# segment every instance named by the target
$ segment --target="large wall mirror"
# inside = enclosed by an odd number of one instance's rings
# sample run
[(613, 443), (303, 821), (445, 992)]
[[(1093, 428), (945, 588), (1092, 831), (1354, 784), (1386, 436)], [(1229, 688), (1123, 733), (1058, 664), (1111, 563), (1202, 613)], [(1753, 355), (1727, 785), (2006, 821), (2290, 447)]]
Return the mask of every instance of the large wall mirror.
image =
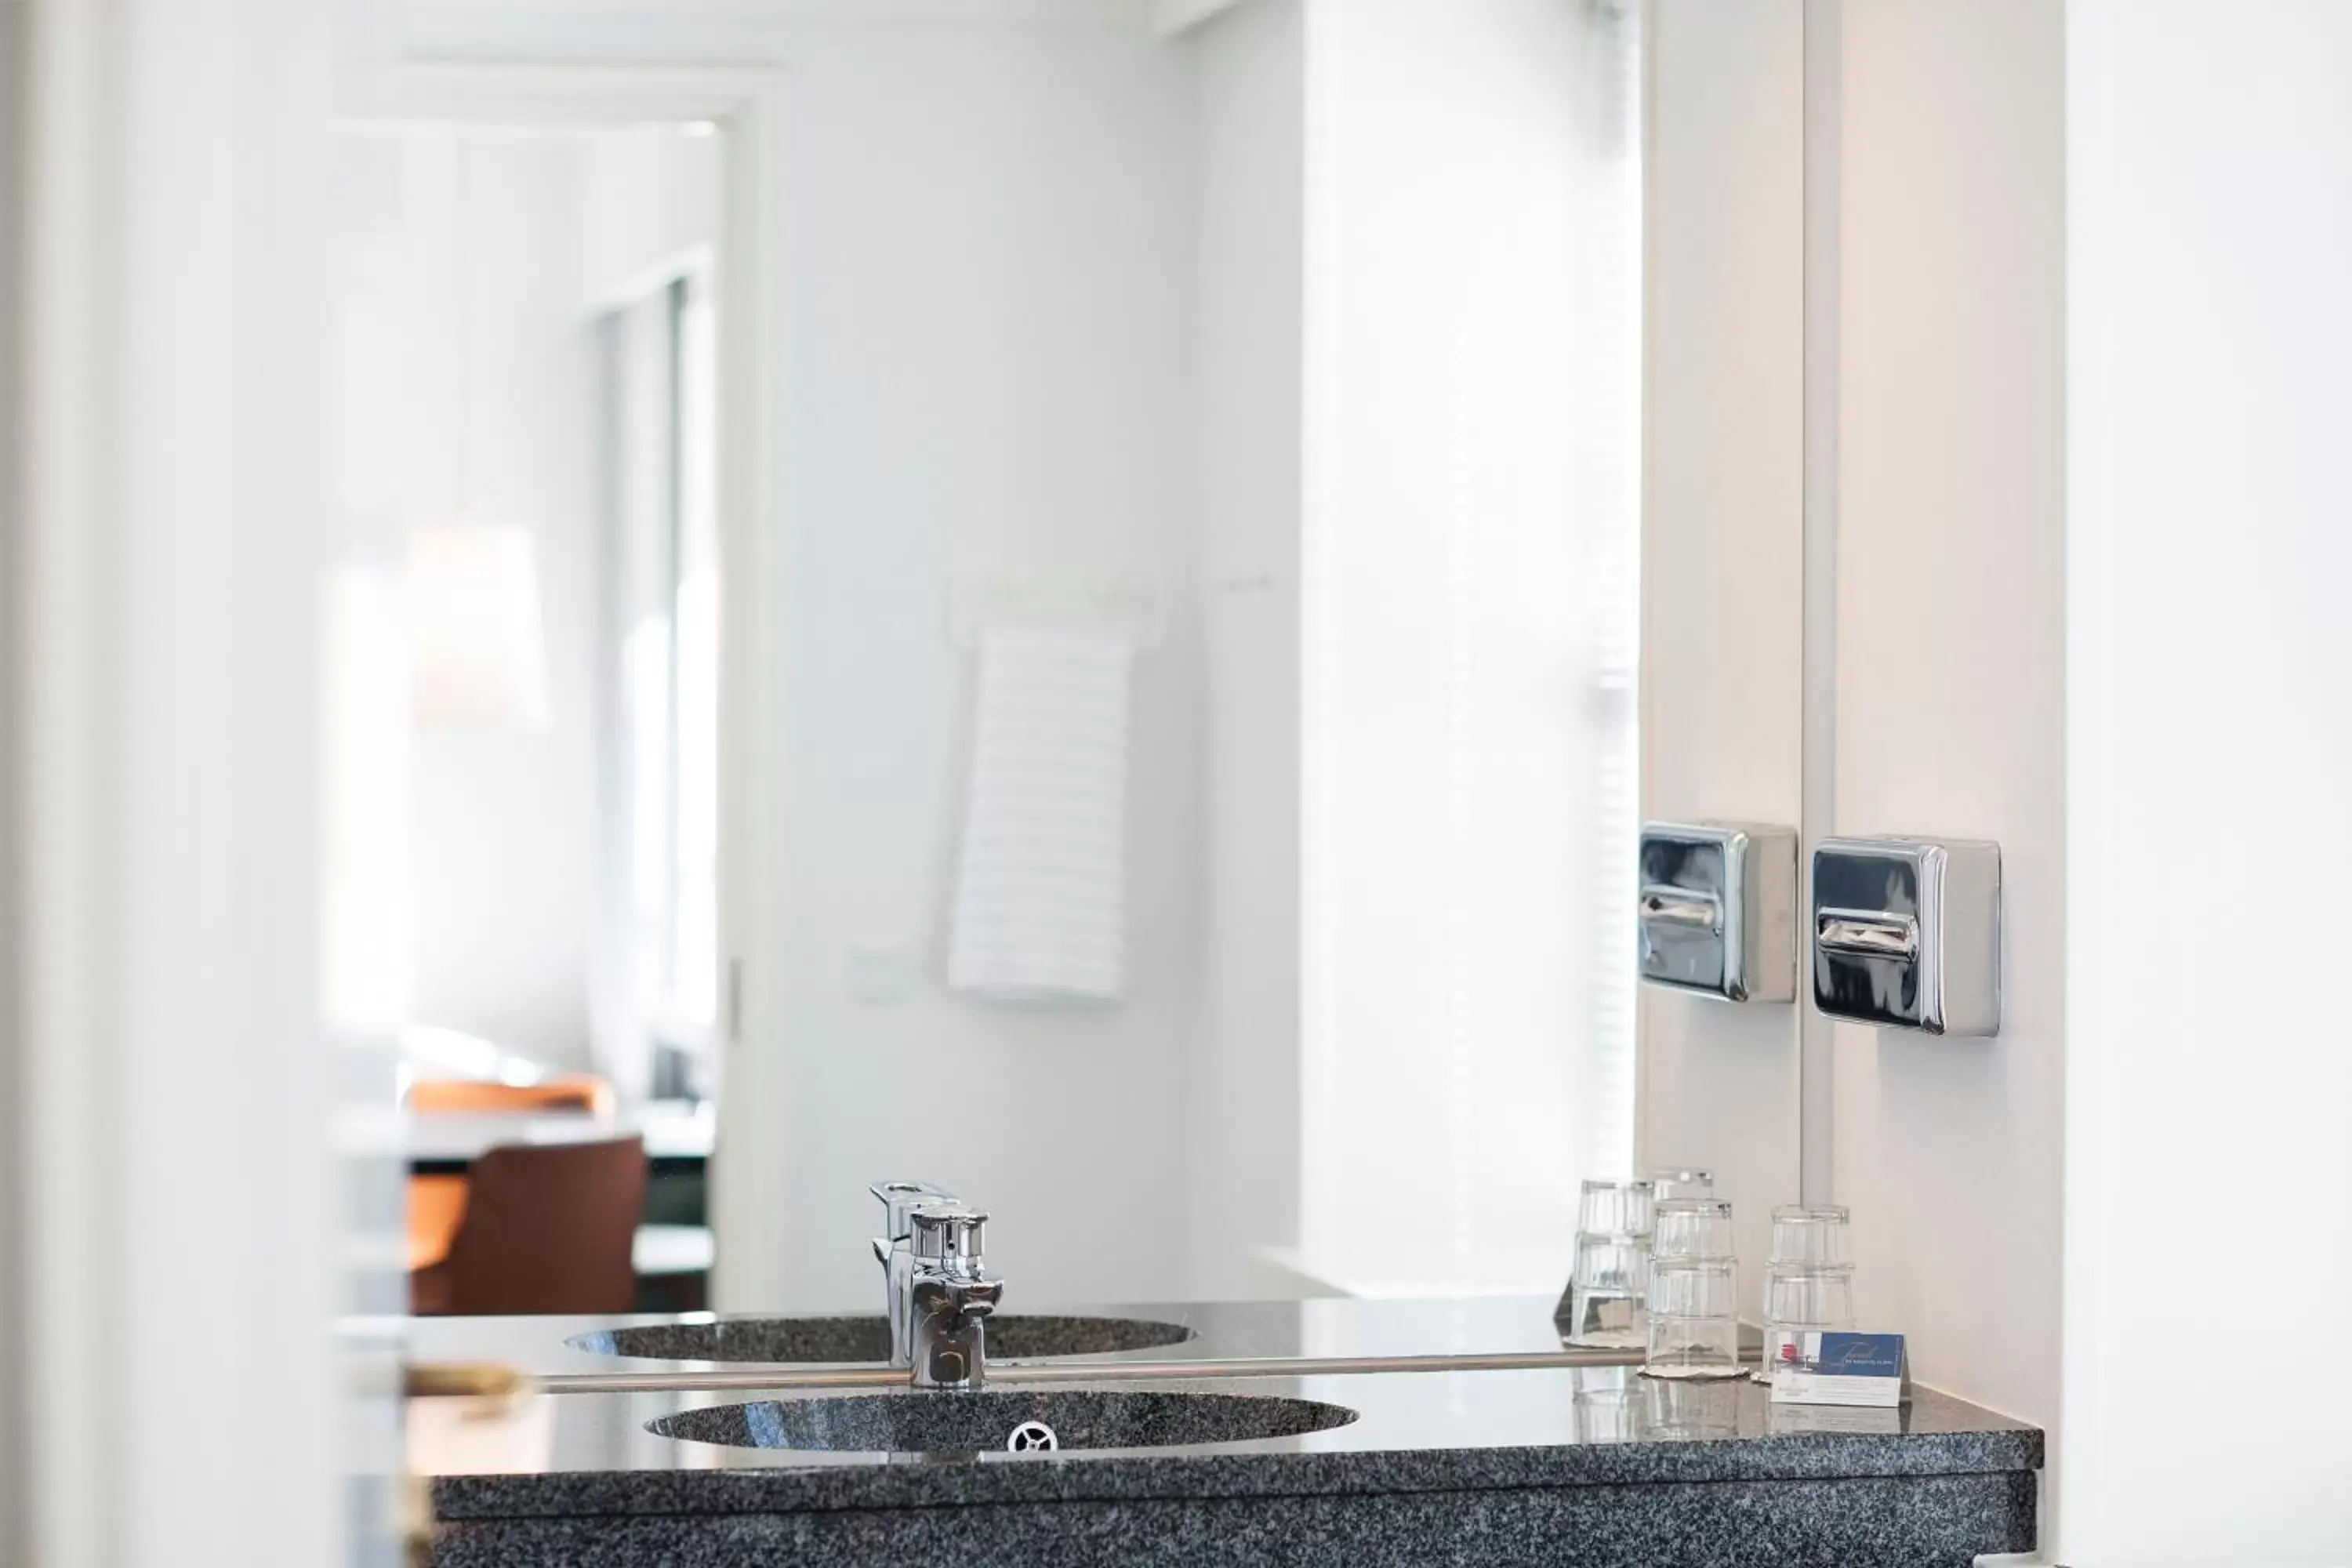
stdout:
[[(729, 59), (714, 71), (611, 58), (624, 23), (424, 15), (411, 51), (478, 65), (394, 65), (345, 133), (343, 488), (352, 565), (337, 603), (334, 1000), (403, 1038), (413, 1281), (432, 1276), (496, 1146), (640, 1135), (650, 1173), (635, 1244), (639, 1307), (824, 1311), (874, 1305), (875, 1181), (934, 1182), (989, 1212), (988, 1258), (1028, 1304), (1558, 1292), (1567, 1276), (1580, 1179), (1666, 1161), (1724, 1163), (1748, 1208), (1794, 1197), (1794, 1011), (1717, 1025), (1636, 996), (1633, 847), (1644, 812), (1794, 819), (1794, 646), (1709, 639), (1727, 609), (1794, 626), (1795, 425), (1787, 452), (1713, 448), (1708, 412), (1796, 384), (1797, 67), (1771, 36), (1710, 43), (1725, 6), (1609, 0), (1098, 0), (1097, 4), (743, 7), (649, 19), (647, 58)], [(1740, 1095), (1742, 1131), (1646, 1098), (1642, 1031), (1668, 1037), (1667, 1078)], [(1771, 686), (1727, 731), (1727, 668)], [(1670, 552), (1644, 552), (1644, 494), (1671, 508)], [(1708, 333), (1737, 336), (1742, 372), (1712, 369)], [(1712, 553), (1738, 512), (1770, 539)]]

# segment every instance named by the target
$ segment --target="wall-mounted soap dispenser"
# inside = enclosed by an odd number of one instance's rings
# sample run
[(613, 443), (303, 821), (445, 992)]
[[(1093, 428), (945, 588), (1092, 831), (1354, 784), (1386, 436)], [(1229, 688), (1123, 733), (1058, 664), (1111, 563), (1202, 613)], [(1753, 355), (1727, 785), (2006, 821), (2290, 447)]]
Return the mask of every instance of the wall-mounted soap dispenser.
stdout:
[(1645, 981), (1735, 1002), (1790, 1002), (1794, 996), (1795, 833), (1792, 829), (1751, 824), (1655, 822), (1643, 825), (1640, 842), (1638, 910), (1640, 973)]
[(1988, 841), (1876, 838), (1826, 838), (1813, 848), (1810, 942), (1814, 1004), (1824, 1015), (1943, 1035), (1990, 1036), (1999, 1032), (2000, 861), (1998, 845)]

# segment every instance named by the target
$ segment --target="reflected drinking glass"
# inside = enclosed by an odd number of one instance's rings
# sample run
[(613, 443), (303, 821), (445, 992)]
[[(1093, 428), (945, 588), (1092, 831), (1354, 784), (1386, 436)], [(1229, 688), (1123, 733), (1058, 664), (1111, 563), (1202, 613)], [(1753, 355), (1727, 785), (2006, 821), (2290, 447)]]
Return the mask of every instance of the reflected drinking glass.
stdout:
[(1649, 1250), (1645, 1236), (1579, 1234), (1567, 1315), (1562, 1325), (1568, 1343), (1587, 1347), (1633, 1348), (1643, 1344), (1642, 1314), (1647, 1282)]
[(1669, 1168), (1654, 1172), (1650, 1179), (1654, 1199), (1686, 1198), (1704, 1198), (1713, 1195), (1714, 1177), (1710, 1171), (1696, 1168)]
[(1685, 1441), (1726, 1438), (1737, 1436), (1739, 1396), (1737, 1387), (1690, 1379), (1645, 1380), (1640, 1409), (1642, 1436), (1654, 1441)]
[(1653, 1253), (1654, 1258), (1728, 1258), (1734, 1251), (1731, 1204), (1727, 1200), (1683, 1198), (1657, 1202), (1654, 1206)]
[(1850, 1265), (1850, 1210), (1841, 1205), (1782, 1205), (1772, 1210), (1771, 1264), (1812, 1267)]
[(1575, 1436), (1580, 1443), (1620, 1443), (1636, 1440), (1635, 1393), (1624, 1368), (1577, 1368), (1571, 1400)]
[(1597, 1235), (1648, 1235), (1652, 1228), (1652, 1186), (1648, 1181), (1589, 1179), (1581, 1183), (1578, 1226), (1580, 1233)]

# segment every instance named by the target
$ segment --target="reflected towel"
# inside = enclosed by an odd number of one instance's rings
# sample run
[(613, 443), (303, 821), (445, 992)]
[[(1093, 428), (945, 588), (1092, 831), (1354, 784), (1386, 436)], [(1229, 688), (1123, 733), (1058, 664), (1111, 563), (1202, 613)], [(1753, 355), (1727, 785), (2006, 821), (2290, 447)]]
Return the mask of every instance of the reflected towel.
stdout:
[(1005, 1001), (1117, 1001), (1126, 988), (1127, 787), (1131, 643), (1121, 634), (1085, 629), (1003, 627), (982, 637), (970, 790), (950, 949), (950, 984), (956, 989)]

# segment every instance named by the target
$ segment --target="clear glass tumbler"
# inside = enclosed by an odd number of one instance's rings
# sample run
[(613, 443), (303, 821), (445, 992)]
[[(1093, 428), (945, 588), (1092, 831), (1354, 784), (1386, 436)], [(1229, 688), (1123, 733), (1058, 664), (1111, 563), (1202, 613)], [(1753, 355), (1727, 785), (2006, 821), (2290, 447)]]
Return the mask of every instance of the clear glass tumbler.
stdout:
[(1654, 1205), (1653, 1251), (1655, 1258), (1728, 1258), (1734, 1252), (1732, 1206), (1728, 1200), (1685, 1198), (1660, 1201)]
[(1663, 1379), (1706, 1379), (1736, 1377), (1743, 1371), (1738, 1357), (1738, 1330), (1737, 1317), (1685, 1317), (1651, 1312), (1647, 1316), (1646, 1351), (1643, 1371), (1648, 1377)]
[(1776, 1264), (1767, 1267), (1763, 1355), (1755, 1374), (1757, 1381), (1770, 1384), (1780, 1371), (1801, 1360), (1802, 1337), (1809, 1333), (1851, 1331), (1855, 1325), (1853, 1265), (1812, 1266)]
[(1649, 1265), (1648, 1237), (1640, 1235), (1580, 1233), (1576, 1239), (1576, 1254), (1566, 1317), (1559, 1321), (1566, 1342), (1576, 1346), (1633, 1349), (1643, 1344), (1642, 1322)]
[(1643, 1180), (1586, 1179), (1580, 1185), (1578, 1229), (1584, 1234), (1648, 1235), (1652, 1227), (1652, 1184)]
[(1653, 1311), (1676, 1317), (1736, 1319), (1738, 1308), (1736, 1263), (1730, 1257), (1686, 1257), (1668, 1258), (1654, 1257), (1650, 1263), (1648, 1301)]
[(1854, 1319), (1853, 1265), (1813, 1266), (1774, 1263), (1767, 1268), (1763, 1314), (1767, 1322), (1851, 1326)]
[(1850, 1210), (1840, 1205), (1783, 1205), (1773, 1209), (1770, 1261), (1774, 1265), (1828, 1267), (1850, 1264)]
[(1728, 1256), (1662, 1258), (1654, 1255), (1651, 1264), (1646, 1319), (1644, 1373), (1660, 1378), (1729, 1377), (1739, 1373), (1737, 1265)]

